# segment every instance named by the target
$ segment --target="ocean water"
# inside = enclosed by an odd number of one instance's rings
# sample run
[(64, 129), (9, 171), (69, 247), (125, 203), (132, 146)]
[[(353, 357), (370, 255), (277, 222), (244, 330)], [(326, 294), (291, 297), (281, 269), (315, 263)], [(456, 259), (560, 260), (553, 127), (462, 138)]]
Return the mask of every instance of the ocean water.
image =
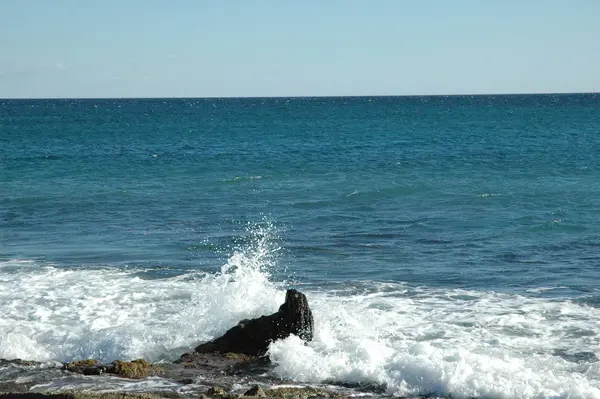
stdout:
[(315, 317), (315, 340), (304, 346), (295, 336), (272, 344), (273, 375), (300, 383), (380, 383), (389, 395), (427, 395), (457, 398), (600, 398), (600, 94), (563, 95), (232, 99), (0, 100), (0, 357), (53, 362), (92, 357), (107, 361), (143, 357), (153, 361), (172, 360), (201, 342), (217, 337), (239, 320), (276, 311), (289, 286), (305, 291)]

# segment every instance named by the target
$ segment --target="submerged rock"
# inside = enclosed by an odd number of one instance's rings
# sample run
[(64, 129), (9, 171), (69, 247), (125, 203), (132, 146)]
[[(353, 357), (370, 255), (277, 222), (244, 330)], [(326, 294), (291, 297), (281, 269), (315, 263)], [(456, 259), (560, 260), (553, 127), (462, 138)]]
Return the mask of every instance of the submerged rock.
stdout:
[(347, 396), (334, 391), (309, 387), (275, 387), (264, 390), (258, 385), (254, 385), (241, 396), (235, 394), (229, 393), (223, 388), (214, 386), (208, 389), (203, 395), (205, 399), (211, 398), (218, 399), (240, 399), (246, 397), (277, 399), (307, 399), (312, 398), (335, 399), (339, 399)]
[(269, 362), (267, 358), (249, 356), (244, 354), (224, 353), (213, 352), (209, 353), (198, 353), (194, 352), (183, 354), (180, 358), (171, 365), (162, 365), (166, 370), (165, 376), (175, 376), (178, 378), (194, 378), (199, 375), (209, 378), (217, 376), (221, 377), (226, 376), (259, 376), (269, 371)]
[(292, 289), (287, 291), (285, 301), (276, 313), (254, 319), (240, 321), (237, 326), (230, 329), (222, 336), (212, 341), (202, 344), (195, 348), (195, 352), (202, 353), (218, 352), (223, 353), (239, 353), (251, 356), (261, 356), (265, 354), (271, 341), (285, 338), (292, 334), (296, 335), (306, 341), (311, 341), (313, 337), (313, 317), (305, 295), (297, 290)]

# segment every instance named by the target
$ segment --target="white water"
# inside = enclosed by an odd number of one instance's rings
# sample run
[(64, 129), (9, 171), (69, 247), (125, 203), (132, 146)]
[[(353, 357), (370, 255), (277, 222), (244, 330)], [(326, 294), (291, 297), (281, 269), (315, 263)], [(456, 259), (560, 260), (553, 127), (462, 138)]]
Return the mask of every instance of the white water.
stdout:
[(458, 398), (480, 397), (501, 398), (600, 398), (600, 363), (567, 361), (568, 355), (600, 356), (600, 343), (597, 332), (600, 328), (600, 310), (563, 301), (551, 301), (506, 294), (471, 292), (457, 290), (413, 289), (393, 284), (373, 284), (372, 290), (361, 295), (339, 296), (332, 294), (318, 294), (309, 298), (316, 321), (316, 338), (307, 347), (295, 337), (271, 344), (270, 355), (277, 365), (276, 371), (279, 375), (312, 382), (327, 380), (362, 382), (374, 381), (387, 384), (389, 394), (433, 394)]
[(105, 269), (68, 269), (50, 266), (41, 267), (33, 262), (16, 260), (0, 263), (0, 358), (10, 359), (15, 358), (44, 361), (49, 360), (69, 361), (73, 359), (92, 358), (104, 360), (144, 358), (156, 361), (162, 359), (175, 359), (199, 343), (213, 338), (223, 333), (241, 319), (275, 312), (285, 296), (285, 291), (270, 282), (267, 268), (272, 264), (272, 248), (267, 234), (255, 240), (246, 250), (235, 252), (218, 274), (191, 273), (172, 278), (150, 279), (138, 277), (141, 270)]
[[(355, 383), (373, 382), (387, 385), (387, 393), (396, 395), (429, 394), (459, 398), (477, 397), (496, 398), (600, 398), (600, 310), (569, 301), (487, 292), (411, 287), (394, 283), (365, 282), (351, 286), (338, 285), (338, 291), (305, 290), (315, 317), (315, 340), (305, 346), (296, 336), (271, 344), (270, 354), (275, 363), (275, 374), (301, 382), (341, 381)], [(0, 358), (19, 358), (44, 361), (93, 357), (107, 361), (142, 357), (153, 360), (174, 359), (200, 342), (214, 338), (242, 319), (274, 312), (283, 300), (285, 287), (269, 281), (273, 250), (267, 237), (263, 236), (245, 249), (235, 252), (217, 275), (191, 273), (173, 278), (145, 279), (138, 276), (139, 270), (105, 269), (67, 269), (56, 266), (40, 266), (34, 262), (13, 260), (0, 264)]]

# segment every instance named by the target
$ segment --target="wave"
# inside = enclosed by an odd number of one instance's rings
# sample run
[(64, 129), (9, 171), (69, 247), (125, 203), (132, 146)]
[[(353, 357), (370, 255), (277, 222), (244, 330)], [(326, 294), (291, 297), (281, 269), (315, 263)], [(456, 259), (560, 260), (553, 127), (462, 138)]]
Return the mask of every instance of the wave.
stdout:
[(600, 364), (597, 357), (600, 341), (597, 335), (599, 310), (569, 302), (495, 293), (460, 290), (444, 290), (428, 288), (388, 287), (382, 290), (374, 289), (361, 295), (326, 294), (309, 299), (315, 308), (316, 332), (314, 341), (305, 346), (295, 336), (272, 344), (270, 350), (278, 375), (311, 383), (323, 381), (340, 381), (360, 384), (370, 381), (387, 386), (387, 393), (395, 395), (430, 395), (458, 398), (600, 398)]
[(217, 274), (193, 272), (166, 278), (143, 278), (145, 270), (136, 268), (63, 268), (56, 265), (45, 265), (23, 259), (5, 261), (0, 268), (0, 348), (0, 358), (17, 358), (42, 361), (54, 360), (67, 361), (79, 358), (94, 358), (105, 361), (143, 357), (154, 361), (174, 359), (199, 342), (210, 339), (224, 332), (242, 318), (254, 317), (277, 310), (279, 303), (283, 301), (285, 293), (278, 285), (269, 281), (269, 268), (273, 266), (274, 245), (267, 232), (250, 239), (246, 248), (234, 252)]
[[(308, 298), (315, 317), (315, 339), (306, 345), (294, 336), (272, 343), (269, 350), (275, 376), (300, 383), (330, 383), (360, 386), (382, 386), (389, 395), (427, 395), (457, 398), (600, 398), (600, 309), (573, 300), (482, 291), (430, 287), (391, 282), (364, 281), (332, 283), (327, 289), (309, 284), (301, 285)], [(233, 253), (217, 273), (188, 272), (179, 276), (143, 278), (145, 270), (129, 268), (67, 268), (24, 259), (1, 262), (0, 270), (0, 358), (19, 358), (44, 361), (62, 361), (92, 357), (105, 361), (143, 357), (153, 361), (172, 360), (199, 343), (217, 337), (241, 319), (275, 312), (284, 298), (286, 282), (273, 281), (271, 272), (277, 265), (277, 238), (273, 228), (252, 229), (250, 239)], [(553, 288), (541, 287), (540, 292)]]

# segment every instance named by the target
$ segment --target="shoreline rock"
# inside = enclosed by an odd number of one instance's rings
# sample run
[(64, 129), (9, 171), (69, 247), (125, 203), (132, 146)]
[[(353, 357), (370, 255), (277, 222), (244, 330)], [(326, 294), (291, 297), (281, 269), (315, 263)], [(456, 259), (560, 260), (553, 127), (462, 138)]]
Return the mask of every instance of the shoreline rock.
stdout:
[[(157, 365), (140, 359), (127, 362), (119, 360), (109, 363), (104, 363), (93, 359), (79, 360), (40, 369), (41, 363), (21, 360), (0, 360), (0, 365), (35, 370), (35, 374), (50, 371), (53, 379), (62, 379), (65, 372), (87, 376), (115, 376), (134, 380), (154, 376), (158, 376), (189, 388), (156, 392), (125, 392), (121, 391), (105, 392), (92, 392), (84, 390), (39, 392), (29, 390), (40, 381), (29, 380), (23, 386), (0, 384), (0, 399), (26, 398), (31, 399), (145, 399), (195, 397), (230, 399), (249, 398), (304, 399), (311, 397), (332, 398), (348, 397), (349, 393), (323, 387), (276, 387), (284, 381), (268, 373), (272, 366), (266, 354), (270, 343), (294, 334), (307, 342), (313, 339), (314, 320), (305, 295), (296, 290), (291, 289), (286, 292), (285, 300), (276, 313), (249, 320), (243, 320), (220, 337), (212, 341), (198, 345), (193, 353), (185, 353), (178, 360)], [(239, 393), (230, 389), (249, 380), (259, 383)], [(213, 386), (208, 391), (206, 386)], [(73, 377), (74, 381), (81, 377)]]
[(305, 295), (294, 288), (286, 291), (285, 301), (276, 313), (258, 318), (242, 320), (220, 337), (212, 341), (201, 344), (195, 348), (194, 353), (238, 353), (257, 357), (262, 356), (267, 352), (269, 344), (276, 340), (285, 338), (293, 334), (308, 342), (312, 340), (314, 325), (313, 317)]
[(63, 365), (62, 369), (71, 372), (84, 375), (92, 375), (113, 374), (122, 378), (139, 379), (147, 377), (160, 375), (164, 373), (164, 369), (150, 363), (143, 359), (138, 359), (128, 362), (117, 360), (108, 364), (103, 364), (97, 360), (93, 359), (79, 360), (70, 362)]
[(225, 376), (232, 377), (246, 375), (258, 376), (268, 374), (271, 362), (265, 355), (271, 342), (294, 334), (306, 341), (312, 340), (314, 325), (313, 316), (305, 295), (294, 288), (286, 291), (285, 300), (276, 313), (249, 320), (242, 320), (223, 335), (212, 341), (198, 345), (193, 353), (185, 353), (177, 360), (171, 363), (152, 364), (142, 359), (127, 362), (119, 360), (106, 364), (94, 359), (72, 361), (62, 365), (62, 370), (88, 376), (115, 375), (122, 378), (139, 379), (151, 376), (159, 376), (176, 381), (191, 381), (198, 376), (208, 377)]
[[(335, 399), (340, 399), (347, 396), (335, 392), (311, 387), (297, 388), (270, 388), (264, 389), (258, 385), (254, 385), (247, 391), (243, 395), (230, 393), (224, 389), (219, 387), (212, 387), (197, 397), (207, 399), (234, 399), (251, 398), (274, 399), (307, 399), (312, 398)], [(94, 392), (82, 390), (71, 390), (73, 391), (55, 392), (30, 392), (8, 393), (0, 392), (0, 399), (170, 399), (185, 398), (185, 395), (163, 392)]]
[(177, 398), (184, 398), (181, 396), (163, 396), (158, 393), (136, 393), (114, 392), (104, 392), (100, 393), (83, 391), (72, 391), (70, 392), (38, 392), (16, 393), (4, 393), (0, 392), (0, 399), (154, 399)]

